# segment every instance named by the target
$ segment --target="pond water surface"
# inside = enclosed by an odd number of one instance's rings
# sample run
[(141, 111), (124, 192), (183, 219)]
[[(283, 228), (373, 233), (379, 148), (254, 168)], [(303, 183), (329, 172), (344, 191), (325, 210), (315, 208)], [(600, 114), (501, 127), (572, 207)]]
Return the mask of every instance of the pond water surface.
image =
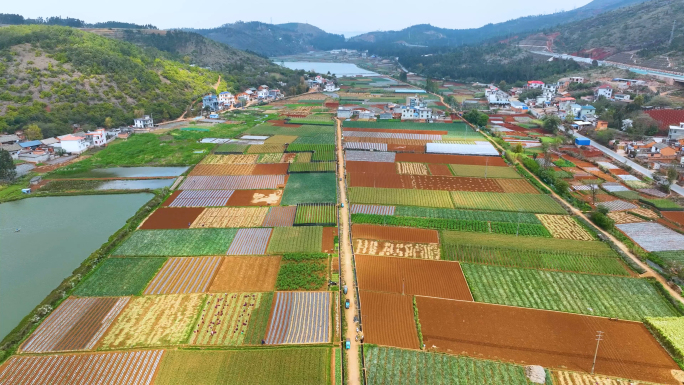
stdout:
[(337, 77), (362, 75), (363, 76), (380, 76), (377, 73), (363, 69), (352, 63), (339, 63), (317, 62), (281, 62), (275, 61), (275, 63), (294, 70), (303, 70), (308, 71), (312, 70), (317, 73), (324, 74), (328, 72), (337, 76)]
[(115, 168), (94, 169), (86, 173), (89, 178), (133, 178), (156, 177), (168, 177), (179, 176), (189, 169), (189, 167), (113, 167)]
[(104, 182), (97, 187), (96, 190), (131, 190), (152, 189), (152, 190), (165, 187), (170, 187), (174, 183), (176, 179), (146, 179), (142, 180), (113, 180)]
[(152, 193), (100, 195), (31, 198), (0, 204), (0, 339), (10, 332), (35, 307), (93, 252), (98, 248), (148, 201), (152, 198)]

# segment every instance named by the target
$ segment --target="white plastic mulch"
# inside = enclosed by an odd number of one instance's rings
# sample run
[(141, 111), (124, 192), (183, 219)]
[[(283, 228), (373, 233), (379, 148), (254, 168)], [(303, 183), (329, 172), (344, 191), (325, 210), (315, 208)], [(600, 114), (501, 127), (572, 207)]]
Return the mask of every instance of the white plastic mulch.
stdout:
[(614, 200), (616, 201), (602, 202), (597, 205), (601, 205), (607, 207), (611, 212), (614, 211), (622, 211), (634, 209), (636, 209), (639, 207), (631, 203), (620, 200)]
[(625, 181), (640, 181), (638, 178), (632, 175), (617, 175), (619, 178)]
[(637, 191), (653, 196), (661, 198), (664, 198), (668, 195), (659, 190), (650, 188), (641, 188), (643, 189), (638, 189)]
[(600, 186), (604, 189), (609, 192), (630, 191), (630, 189), (629, 188), (618, 183), (604, 183)]
[(426, 143), (426, 153), (450, 154), (471, 155), (481, 155), (498, 156), (499, 152), (488, 142), (476, 141), (475, 144), (454, 144), (432, 143)]
[(607, 169), (619, 169), (619, 167), (609, 162), (597, 162), (598, 165), (602, 166)]
[(357, 151), (345, 150), (345, 156), (347, 161), (356, 161), (379, 162), (383, 162), (394, 163), (396, 154), (393, 152), (385, 152)]
[(651, 252), (678, 250), (684, 250), (684, 236), (657, 223), (649, 222), (636, 223), (620, 224), (615, 226), (619, 229), (645, 250)]

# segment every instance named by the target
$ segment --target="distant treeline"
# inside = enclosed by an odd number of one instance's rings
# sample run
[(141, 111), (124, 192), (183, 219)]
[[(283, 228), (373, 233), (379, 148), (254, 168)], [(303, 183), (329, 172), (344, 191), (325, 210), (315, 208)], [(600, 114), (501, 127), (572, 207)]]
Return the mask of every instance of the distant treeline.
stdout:
[(155, 26), (150, 24), (145, 25), (141, 25), (130, 23), (112, 21), (97, 23), (87, 23), (82, 20), (68, 17), (62, 18), (61, 16), (44, 18), (40, 17), (34, 19), (26, 18), (21, 15), (0, 13), (0, 24), (11, 25), (33, 24), (48, 25), (55, 25), (79, 28), (117, 28), (140, 29), (159, 29)]

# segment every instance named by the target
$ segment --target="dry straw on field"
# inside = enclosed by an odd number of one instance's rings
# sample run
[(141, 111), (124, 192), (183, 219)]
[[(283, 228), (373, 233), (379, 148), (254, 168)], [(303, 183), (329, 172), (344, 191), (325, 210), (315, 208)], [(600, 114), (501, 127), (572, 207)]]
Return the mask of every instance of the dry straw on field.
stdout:
[(441, 259), (439, 244), (429, 244), (413, 243), (356, 239), (354, 246), (354, 252), (361, 255), (370, 255), (411, 258), (437, 260)]
[(629, 214), (629, 212), (619, 211), (621, 212), (612, 212), (608, 213), (608, 217), (615, 221), (616, 224), (634, 223), (645, 222), (646, 220), (638, 217), (634, 215)]
[(258, 156), (257, 154), (239, 155), (213, 155), (213, 154), (205, 157), (200, 163), (203, 164), (253, 164), (257, 162)]
[(428, 170), (425, 164), (421, 163), (414, 163), (396, 162), (397, 170), (397, 174), (418, 175), (429, 175)]
[(228, 207), (224, 208), (208, 208), (204, 210), (196, 220), (192, 223), (191, 228), (230, 228), (253, 227), (259, 227), (263, 222), (268, 212), (268, 207), (259, 207), (239, 208)]
[(569, 216), (537, 214), (536, 216), (551, 233), (554, 238), (578, 240), (583, 241), (591, 241), (595, 238), (573, 218)]

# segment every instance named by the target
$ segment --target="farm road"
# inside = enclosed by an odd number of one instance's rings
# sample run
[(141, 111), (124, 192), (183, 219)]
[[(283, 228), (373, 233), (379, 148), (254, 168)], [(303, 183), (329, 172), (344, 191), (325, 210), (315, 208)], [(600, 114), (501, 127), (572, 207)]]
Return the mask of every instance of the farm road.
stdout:
[[(684, 298), (669, 286), (666, 279), (659, 274), (653, 271), (650, 266), (643, 262), (629, 250), (630, 249), (611, 234), (597, 227), (598, 231), (605, 237), (611, 240), (616, 245), (629, 257), (637, 264), (643, 268), (646, 272), (640, 275), (640, 277), (652, 277), (662, 284), (665, 289), (675, 298), (681, 303), (684, 304)], [(551, 189), (551, 194), (560, 202), (574, 214), (586, 220), (587, 222), (592, 223), (588, 216), (578, 209), (571, 205), (552, 190)], [(505, 151), (502, 147), (491, 138), (487, 133), (481, 131), (479, 132), (502, 153)], [(546, 185), (535, 175), (530, 173), (541, 185)], [(434, 95), (439, 97), (442, 102), (444, 102), (443, 96), (434, 94)], [(452, 112), (456, 112), (448, 104), (447, 106)], [(462, 120), (474, 128), (469, 122)]]
[(337, 142), (338, 176), (338, 188), (340, 192), (341, 203), (344, 203), (344, 207), (340, 207), (339, 239), (341, 263), (341, 267), (344, 281), (348, 286), (348, 293), (344, 298), (350, 300), (350, 308), (345, 310), (346, 333), (344, 338), (350, 340), (351, 348), (346, 350), (347, 364), (345, 373), (348, 384), (354, 385), (361, 384), (359, 364), (359, 344), (356, 340), (356, 326), (354, 322), (354, 317), (358, 314), (357, 309), (357, 301), (355, 297), (354, 273), (351, 244), (350, 239), (350, 229), (348, 207), (344, 178), (345, 174), (345, 168), (342, 143), (342, 136), (341, 121), (337, 119), (337, 128), (336, 132)]

